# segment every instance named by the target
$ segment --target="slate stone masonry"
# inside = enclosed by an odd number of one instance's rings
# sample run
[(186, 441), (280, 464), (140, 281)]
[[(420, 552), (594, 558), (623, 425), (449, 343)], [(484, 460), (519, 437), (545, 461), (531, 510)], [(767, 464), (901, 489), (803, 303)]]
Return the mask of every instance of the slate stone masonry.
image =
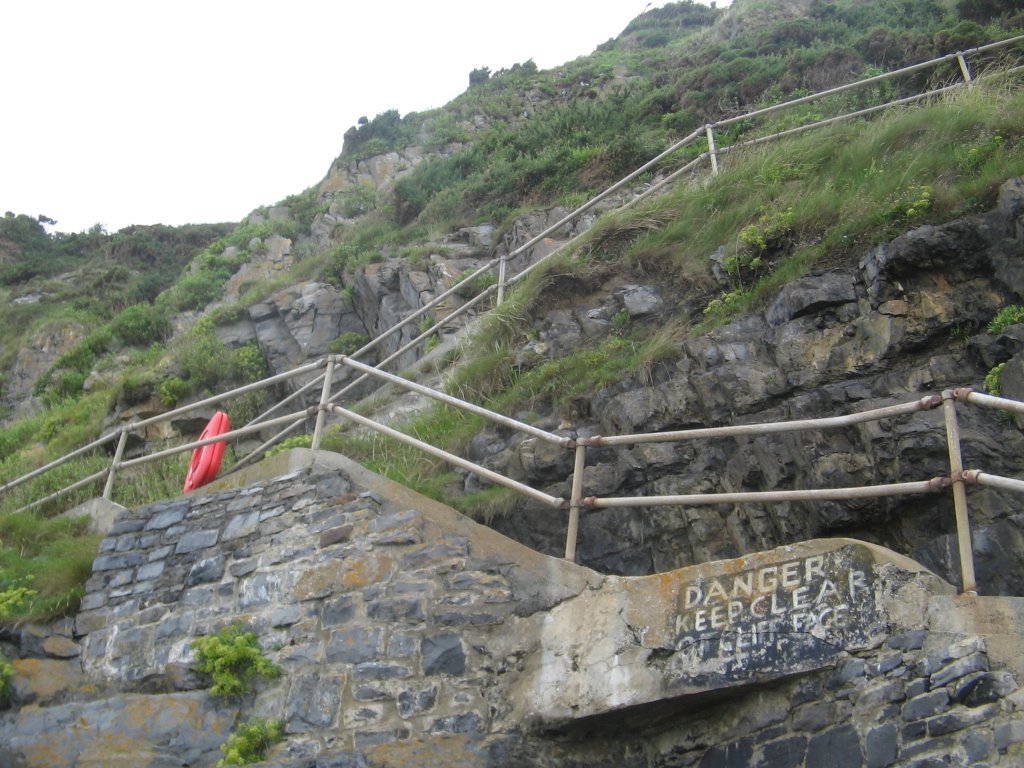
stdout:
[[(867, 768), (954, 766), (1018, 766), (1024, 756), (1024, 725), (1020, 710), (1024, 703), (1024, 694), (1009, 671), (991, 669), (984, 641), (978, 637), (963, 638), (930, 651), (923, 647), (930, 634), (923, 629), (891, 637), (881, 646), (862, 655), (848, 656), (829, 672), (811, 675), (709, 708), (696, 717), (683, 716), (652, 741), (675, 746), (649, 764), (655, 766), (760, 766), (764, 768)], [(706, 742), (688, 750), (679, 736), (700, 731)]]
[(332, 745), (362, 748), (422, 734), (482, 733), (492, 720), (481, 684), (488, 657), (486, 636), (512, 613), (512, 593), (501, 573), (475, 570), (467, 539), (455, 536), (426, 541), (416, 510), (391, 510), (374, 493), (354, 491), (344, 476), (306, 470), (238, 491), (178, 499), (123, 513), (103, 543), (75, 625), (82, 639), (85, 673), (122, 683), (194, 687), (203, 681), (182, 672), (193, 662), (190, 641), (237, 620), (256, 633), (269, 656), (285, 670), (281, 680), (262, 691), (253, 706), (265, 716), (285, 719), (291, 752), (315, 751), (320, 748), (303, 744), (303, 734), (330, 729)]

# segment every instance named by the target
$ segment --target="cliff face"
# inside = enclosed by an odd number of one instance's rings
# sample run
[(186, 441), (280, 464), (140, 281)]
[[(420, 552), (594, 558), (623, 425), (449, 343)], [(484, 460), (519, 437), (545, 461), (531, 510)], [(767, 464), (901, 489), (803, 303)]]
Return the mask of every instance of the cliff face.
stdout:
[[(580, 408), (593, 416), (573, 425), (578, 435), (608, 435), (832, 416), (916, 400), (949, 388), (968, 386), (983, 392), (986, 373), (1006, 361), (1001, 382), (1006, 397), (1024, 397), (1024, 330), (1014, 325), (995, 337), (984, 330), (996, 309), (1024, 298), (1024, 242), (1021, 238), (1022, 184), (1015, 179), (1004, 186), (997, 207), (987, 214), (917, 229), (864, 255), (855, 268), (834, 269), (795, 280), (760, 312), (679, 345), (677, 360), (653, 371), (650, 381), (629, 380), (592, 394)], [(890, 422), (825, 432), (692, 441), (670, 445), (596, 450), (588, 458), (583, 495), (666, 495), (723, 491), (831, 488), (922, 480), (950, 473), (941, 411)], [(815, 503), (590, 511), (581, 526), (579, 561), (606, 573), (649, 573), (771, 548), (793, 541), (831, 535), (854, 535), (915, 557), (952, 582), (959, 578), (950, 497), (946, 496)], [(1024, 594), (1024, 525), (1018, 498), (996, 491), (979, 489), (970, 494), (981, 591), (988, 594)], [(610, 318), (621, 310), (655, 325), (667, 299), (655, 284), (593, 294), (585, 301), (534, 320), (543, 343), (557, 350), (591, 334), (608, 332)], [(472, 458), (569, 498), (570, 453), (541, 454), (531, 442), (492, 428), (472, 443)], [(1024, 444), (1019, 421), (963, 406), (960, 411), (965, 466), (1018, 477)], [(521, 513), (493, 521), (497, 529), (544, 552), (558, 553), (564, 542), (564, 525), (545, 510), (525, 506)], [(521, 354), (536, 354), (536, 344)]]

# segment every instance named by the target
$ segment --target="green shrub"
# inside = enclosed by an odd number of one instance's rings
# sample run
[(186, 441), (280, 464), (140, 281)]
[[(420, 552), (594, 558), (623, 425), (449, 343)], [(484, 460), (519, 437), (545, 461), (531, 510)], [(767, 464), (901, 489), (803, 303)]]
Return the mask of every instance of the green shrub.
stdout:
[(222, 288), (224, 280), (215, 275), (205, 272), (201, 272), (183, 277), (172, 289), (171, 303), (173, 308), (177, 310), (196, 310), (201, 309), (222, 295)]
[[(86, 378), (86, 374), (75, 370), (66, 370), (60, 372), (52, 388), (58, 399), (71, 396), (72, 397), (82, 392), (84, 384)], [(47, 398), (48, 402), (52, 402), (52, 399)]]
[(377, 192), (371, 183), (363, 181), (337, 194), (335, 200), (343, 216), (347, 218), (355, 218), (368, 213), (377, 208)]
[(29, 605), (34, 597), (38, 594), (36, 590), (30, 589), (24, 585), (31, 577), (25, 577), (7, 585), (0, 593), (0, 624), (22, 614), (23, 610)]
[(175, 376), (165, 380), (160, 385), (158, 395), (161, 402), (169, 408), (173, 408), (184, 398), (189, 394), (190, 389), (189, 384), (179, 377)]
[(228, 350), (215, 334), (211, 322), (200, 321), (185, 337), (179, 349), (179, 359), (183, 367), (186, 379), (202, 387), (212, 388), (228, 377), (228, 370), (224, 363), (229, 357)]
[(251, 342), (233, 351), (230, 358), (230, 370), (231, 378), (241, 383), (251, 383), (266, 378), (269, 372), (267, 363), (257, 343)]
[(211, 675), (212, 679), (211, 694), (226, 699), (243, 696), (251, 690), (251, 684), (256, 678), (274, 679), (280, 675), (280, 669), (261, 653), (255, 633), (243, 631), (242, 625), (236, 622), (223, 629), (216, 635), (201, 637), (192, 641), (191, 645), (199, 661), (196, 667), (198, 671)]
[(298, 447), (309, 448), (312, 444), (312, 435), (299, 435), (285, 439), (265, 452), (264, 458), (268, 458)]
[(217, 768), (233, 765), (244, 765), (263, 761), (269, 748), (284, 738), (284, 722), (254, 718), (241, 725), (219, 749), (226, 755), (217, 764)]
[(999, 310), (993, 320), (988, 324), (987, 329), (990, 334), (999, 334), (1006, 328), (1012, 325), (1024, 323), (1024, 306), (1018, 305), (1009, 305)]
[(763, 252), (779, 246), (790, 234), (793, 228), (794, 216), (793, 207), (783, 209), (777, 209), (765, 212), (761, 215), (756, 223), (743, 228), (738, 235), (738, 240), (755, 252)]
[(345, 355), (350, 355), (365, 345), (369, 340), (369, 336), (355, 332), (347, 332), (340, 335), (330, 342), (328, 346), (328, 352), (332, 354)]
[(985, 389), (990, 395), (997, 396), (1001, 396), (1001, 376), (1005, 367), (1005, 362), (991, 368), (985, 377)]
[(170, 324), (163, 310), (151, 304), (137, 304), (127, 308), (120, 313), (111, 321), (110, 328), (113, 334), (121, 338), (124, 343), (130, 345), (143, 345), (158, 341), (165, 337), (170, 331)]

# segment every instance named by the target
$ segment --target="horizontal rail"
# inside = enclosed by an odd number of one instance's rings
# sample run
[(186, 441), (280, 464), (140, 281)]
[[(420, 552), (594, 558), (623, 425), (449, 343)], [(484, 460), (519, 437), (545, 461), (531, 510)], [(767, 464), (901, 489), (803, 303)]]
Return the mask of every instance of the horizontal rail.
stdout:
[(964, 88), (968, 83), (956, 83), (951, 85), (914, 95), (844, 114), (784, 130), (770, 135), (756, 138), (718, 148), (717, 154), (722, 155), (735, 150), (754, 146), (830, 125), (876, 113), (895, 107), (902, 106)]
[(0, 487), (0, 493), (10, 490), (73, 459), (108, 443), (119, 437), (121, 432), (129, 428), (123, 427), (69, 453), (16, 479), (11, 481)]
[(1022, 493), (1024, 493), (1024, 480), (1022, 480), (985, 473), (979, 470), (966, 470), (961, 473), (961, 478), (967, 483), (990, 487)]
[(323, 366), (323, 361), (318, 360), (282, 373), (231, 390), (156, 416), (132, 424), (132, 429), (137, 430), (158, 423), (169, 420), (177, 416), (186, 414), (195, 410), (210, 406), (239, 395), (265, 388), (277, 383), (317, 369)]
[(56, 500), (81, 488), (105, 478), (110, 472), (110, 468), (105, 468), (43, 498), (35, 501), (16, 510), (16, 513), (24, 512), (52, 501)]
[(703, 127), (675, 143), (655, 157), (593, 198), (535, 236), (509, 254), (509, 258), (520, 255), (583, 213), (633, 180), (697, 138), (704, 135)]
[(1009, 411), (1024, 414), (1024, 402), (986, 394), (980, 393), (968, 388), (958, 388), (953, 391), (955, 398), (962, 402), (976, 404), (984, 407)]
[(590, 508), (630, 507), (644, 507), (674, 505), (707, 505), (729, 503), (757, 503), (801, 501), (845, 500), (904, 495), (916, 495), (939, 492), (948, 488), (951, 482), (949, 478), (938, 477), (931, 480), (871, 486), (823, 489), (750, 492), (731, 492), (716, 494), (699, 494), (638, 497), (607, 497), (603, 498), (589, 497), (583, 500), (583, 506)]
[[(438, 333), (456, 318), (467, 312), (497, 290), (497, 286), (492, 285), (454, 311), (439, 324), (432, 327), (400, 348), (383, 360), (377, 363), (373, 368), (379, 370), (408, 351), (414, 348), (424, 340), (434, 333)], [(347, 384), (335, 394), (330, 397), (328, 402), (332, 403), (337, 401), (350, 391), (368, 378), (368, 374), (363, 374)], [(357, 356), (359, 351), (346, 357), (351, 359)], [(483, 267), (473, 274), (475, 275), (482, 273)]]
[(782, 422), (763, 423), (712, 428), (704, 428), (658, 433), (643, 433), (615, 436), (580, 438), (578, 443), (598, 446), (627, 445), (643, 443), (668, 442), (746, 435), (770, 434), (842, 427), (933, 409), (943, 404), (939, 395), (931, 395), (908, 403), (840, 416)]
[(1024, 41), (1024, 36), (1016, 36), (1002, 41), (950, 54), (889, 72), (877, 75), (789, 101), (718, 121), (710, 124), (713, 128), (732, 124), (759, 117), (790, 107), (799, 105), (886, 80), (940, 65), (964, 55), (996, 49)]
[(500, 259), (494, 258), (419, 308), (351, 354), (352, 357), (360, 357), (375, 348), (384, 340), (421, 317), (484, 273), (492, 269), (499, 263)]
[(410, 381), (398, 376), (384, 372), (345, 357), (339, 357), (338, 362), (373, 377), (385, 380), (405, 389), (416, 392), (430, 398), (497, 423), (563, 447), (570, 447), (573, 438), (562, 437), (479, 406), (467, 402), (455, 397)]
[(195, 441), (137, 458), (121, 462), (119, 468), (130, 467), (147, 463), (218, 442), (226, 442), (237, 437), (258, 433), (269, 427), (290, 422), (299, 418), (303, 419), (316, 412), (316, 406), (312, 406), (304, 411), (279, 417), (235, 430), (216, 436)]
[(263, 443), (233, 465), (224, 472), (225, 476), (229, 475), (254, 462), (256, 459), (261, 457), (264, 451), (277, 443), (287, 435), (301, 425), (306, 421), (306, 416), (298, 419)]
[[(320, 373), (315, 377), (256, 417), (245, 426), (250, 426), (260, 422), (279, 410), (292, 401), (296, 399), (322, 383), (326, 373)], [(321, 359), (318, 364), (324, 364)]]
[(568, 501), (559, 497), (552, 496), (429, 444), (336, 405), (328, 405), (330, 410), (352, 421), (396, 440), (406, 445), (417, 448), (434, 457), (473, 473), (489, 481), (515, 491), (555, 509), (568, 509)]

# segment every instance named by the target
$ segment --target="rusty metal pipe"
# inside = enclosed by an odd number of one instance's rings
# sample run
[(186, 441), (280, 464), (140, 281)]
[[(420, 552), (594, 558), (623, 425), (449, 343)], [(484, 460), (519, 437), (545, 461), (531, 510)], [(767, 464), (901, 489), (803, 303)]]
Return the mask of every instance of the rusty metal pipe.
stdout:
[(550, 495), (488, 469), (379, 423), (336, 405), (329, 405), (329, 409), (346, 418), (406, 445), (417, 448), (427, 454), (471, 472), (491, 482), (513, 490), (553, 508), (565, 509), (569, 503), (564, 499)]
[(608, 446), (660, 442), (667, 442), (746, 435), (773, 434), (818, 429), (838, 428), (932, 409), (941, 405), (942, 399), (935, 394), (909, 403), (840, 416), (782, 422), (764, 423), (713, 428), (702, 428), (660, 433), (642, 433), (627, 435), (581, 438), (580, 442), (590, 445)]
[(126, 426), (73, 451), (66, 455), (50, 462), (18, 478), (0, 486), (0, 493), (10, 490), (69, 461), (106, 444), (119, 437), (122, 432), (130, 430), (130, 426)]
[(275, 444), (306, 421), (306, 417), (304, 416), (285, 428), (263, 443), (247, 455), (238, 461), (224, 472), (222, 476), (227, 476), (241, 469), (256, 460), (256, 458), (261, 457), (263, 452)]
[(96, 482), (108, 475), (110, 471), (108, 467), (91, 475), (45, 497), (20, 508), (16, 512), (23, 512), (59, 498), (83, 487)]
[[(393, 353), (389, 356), (372, 367), (376, 370), (380, 370), (386, 365), (417, 345), (431, 335), (437, 333), (458, 317), (467, 312), (473, 307), (495, 292), (496, 286), (492, 285), (475, 297), (464, 304), (448, 316), (439, 324), (434, 326)], [(336, 402), (355, 387), (367, 379), (369, 374), (362, 374), (337, 392), (329, 400), (330, 404)], [(339, 362), (343, 359), (352, 360), (358, 352), (348, 356), (339, 356)]]
[(578, 444), (575, 449), (573, 477), (572, 481), (565, 555), (565, 559), (571, 562), (575, 562), (579, 520), (582, 503), (582, 495), (583, 479), (585, 464), (586, 446)]
[(934, 493), (949, 487), (950, 478), (938, 477), (923, 481), (848, 488), (749, 492), (731, 492), (715, 494), (702, 494), (632, 497), (613, 497), (603, 498), (589, 497), (583, 500), (583, 506), (591, 508), (638, 507), (677, 505), (695, 506), (716, 504), (759, 503), (802, 501), (843, 500)]
[(491, 269), (499, 263), (499, 259), (494, 258), (460, 281), (409, 315), (393, 326), (376, 337), (359, 349), (352, 353), (351, 357), (360, 357), (380, 344), (384, 339), (418, 319), (476, 278)]
[(128, 432), (123, 430), (120, 435), (106, 480), (102, 496), (104, 499), (109, 500), (111, 495), (116, 472), (119, 467), (126, 444), (127, 440)]
[(982, 472), (979, 470), (966, 470), (961, 473), (961, 478), (964, 482), (968, 483), (1021, 493), (1024, 493), (1024, 480), (1014, 479)]
[(970, 527), (965, 485), (962, 475), (963, 469), (959, 431), (956, 416), (955, 396), (953, 390), (944, 390), (942, 394), (943, 412), (947, 436), (947, 442), (950, 465), (959, 554), (961, 563), (962, 581), (962, 592), (976, 594), (976, 585)]
[(989, 408), (1004, 410), (1024, 414), (1024, 402), (1007, 398), (995, 396), (977, 392), (970, 388), (965, 387), (953, 390), (953, 396), (960, 402), (978, 405)]
[(343, 357), (339, 361), (345, 365), (370, 376), (388, 381), (399, 387), (412, 391), (467, 412), (472, 413), (499, 424), (563, 447), (569, 447), (573, 440), (567, 437), (562, 437), (487, 409), (394, 375), (374, 368), (363, 363)]
[(298, 367), (287, 372), (275, 375), (254, 383), (236, 388), (222, 394), (216, 395), (186, 406), (134, 423), (131, 427), (136, 430), (171, 419), (176, 416), (185, 414), (223, 401), (235, 396), (248, 393), (317, 369), (323, 366), (323, 362), (318, 360)]
[(125, 467), (140, 465), (217, 442), (225, 442), (235, 438), (259, 432), (269, 427), (299, 419), (303, 419), (314, 414), (317, 409), (315, 405), (302, 413), (295, 413), (283, 416), (254, 425), (230, 431), (221, 435), (188, 443), (134, 459), (122, 462), (120, 466)]

